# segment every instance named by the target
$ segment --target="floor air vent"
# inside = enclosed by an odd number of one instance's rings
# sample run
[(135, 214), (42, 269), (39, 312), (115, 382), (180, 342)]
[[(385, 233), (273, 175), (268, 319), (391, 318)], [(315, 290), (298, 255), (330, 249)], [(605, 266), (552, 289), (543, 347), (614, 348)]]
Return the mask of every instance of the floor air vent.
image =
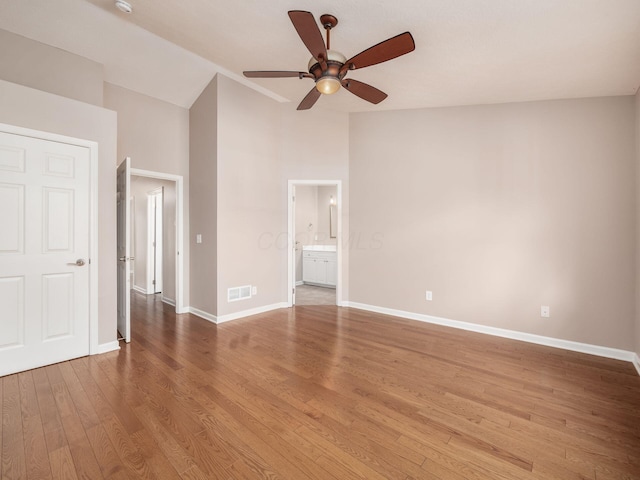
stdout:
[(231, 302), (251, 298), (251, 285), (246, 285), (248, 286), (234, 287), (228, 289), (228, 302)]

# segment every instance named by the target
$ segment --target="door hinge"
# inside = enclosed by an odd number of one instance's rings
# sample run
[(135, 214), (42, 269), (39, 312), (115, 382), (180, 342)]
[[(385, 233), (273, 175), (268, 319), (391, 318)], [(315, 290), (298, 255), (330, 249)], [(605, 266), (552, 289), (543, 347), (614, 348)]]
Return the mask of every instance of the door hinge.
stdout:
[(156, 284), (156, 280), (153, 280), (152, 283), (154, 286)]
[(292, 294), (295, 295), (295, 288), (292, 288)]

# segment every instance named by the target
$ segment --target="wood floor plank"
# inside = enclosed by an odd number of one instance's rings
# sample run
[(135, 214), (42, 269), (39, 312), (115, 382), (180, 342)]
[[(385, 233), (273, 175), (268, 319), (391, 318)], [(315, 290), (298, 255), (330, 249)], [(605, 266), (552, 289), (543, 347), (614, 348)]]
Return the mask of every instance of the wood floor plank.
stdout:
[(18, 375), (10, 375), (3, 378), (2, 417), (2, 444), (1, 455), (2, 459), (1, 466), (1, 475), (2, 479), (10, 480), (26, 478), (26, 464), (25, 447), (23, 442), (24, 434), (22, 423), (22, 418), (19, 385), (18, 384)]
[(31, 370), (18, 374), (18, 380), (20, 392), (22, 421), (26, 467), (28, 479), (52, 479), (52, 474), (48, 456), (48, 452), (35, 387)]

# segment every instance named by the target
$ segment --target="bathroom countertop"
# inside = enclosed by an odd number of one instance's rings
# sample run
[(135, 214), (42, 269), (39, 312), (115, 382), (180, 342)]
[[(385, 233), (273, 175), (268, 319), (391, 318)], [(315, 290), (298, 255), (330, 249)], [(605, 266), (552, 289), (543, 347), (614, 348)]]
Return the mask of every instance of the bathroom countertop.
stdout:
[(328, 252), (335, 252), (336, 250), (336, 245), (306, 245), (302, 247), (304, 251), (309, 251)]

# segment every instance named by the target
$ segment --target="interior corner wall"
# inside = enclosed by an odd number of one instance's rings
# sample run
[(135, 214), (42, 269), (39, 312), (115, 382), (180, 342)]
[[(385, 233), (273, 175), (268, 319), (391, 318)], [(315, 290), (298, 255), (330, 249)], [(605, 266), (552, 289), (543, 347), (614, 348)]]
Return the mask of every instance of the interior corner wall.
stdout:
[[(360, 235), (351, 246), (350, 301), (624, 350), (634, 350), (635, 295), (636, 221), (636, 161), (634, 97), (628, 96), (495, 105), (352, 114), (350, 129), (351, 229)], [(540, 318), (541, 305), (550, 305), (550, 318)], [(433, 301), (425, 301), (425, 290), (433, 291)]]
[[(343, 238), (346, 245), (349, 233), (349, 189), (348, 176), (349, 122), (347, 113), (324, 111), (320, 105), (309, 111), (297, 111), (294, 103), (281, 104), (222, 75), (218, 75), (217, 173), (218, 203), (218, 306), (217, 315), (221, 316), (258, 308), (269, 308), (287, 303), (288, 180), (338, 180), (342, 182)], [(258, 294), (250, 299), (233, 302), (227, 302), (227, 288), (245, 285), (257, 286)], [(349, 276), (349, 252), (345, 247), (342, 260), (343, 299), (347, 300)]]
[[(218, 303), (217, 287), (218, 277), (217, 250), (218, 252), (217, 231), (218, 190), (217, 186), (218, 138), (217, 128), (218, 118), (218, 76), (215, 76), (189, 110), (189, 120), (190, 176), (189, 185), (190, 205), (189, 218), (191, 234), (189, 238), (190, 249), (190, 307), (213, 316), (217, 315)], [(196, 243), (196, 235), (201, 235), (202, 243)]]
[(636, 305), (635, 328), (635, 352), (640, 358), (640, 87), (635, 96), (635, 128), (636, 150), (636, 191), (637, 195), (636, 200), (636, 224), (637, 228), (636, 233)]
[(99, 106), (103, 106), (103, 65), (88, 59), (1, 29), (0, 30), (0, 78), (7, 81)]
[(8, 124), (97, 142), (99, 159), (98, 172), (98, 222), (99, 238), (98, 265), (99, 269), (98, 302), (99, 327), (98, 340), (100, 344), (108, 344), (116, 340), (116, 264), (114, 260), (116, 247), (116, 206), (115, 202), (116, 186), (114, 167), (116, 156), (116, 113), (106, 109), (71, 99), (0, 80), (0, 123)]
[(337, 190), (335, 186), (317, 186), (317, 237), (316, 244), (325, 245), (337, 245), (337, 238), (331, 238), (330, 217), (330, 201), (332, 197), (337, 202)]
[[(280, 235), (282, 213), (286, 211), (286, 197), (282, 197), (282, 186), (278, 164), (279, 138), (279, 111), (277, 102), (222, 75), (218, 75), (217, 161), (218, 215), (217, 223), (218, 235), (218, 305), (217, 316), (221, 316), (255, 308), (278, 304), (284, 301), (282, 284), (286, 284), (286, 263), (282, 263), (282, 256), (287, 249), (286, 238)], [(227, 301), (227, 288), (251, 285), (257, 287), (257, 295), (249, 299), (232, 302)]]
[(184, 260), (183, 280), (184, 306), (190, 305), (190, 260), (189, 189), (190, 185), (189, 120), (189, 110), (109, 83), (104, 82), (104, 106), (118, 113), (117, 165), (126, 157), (131, 157), (132, 168), (183, 176), (183, 252), (180, 252)]

